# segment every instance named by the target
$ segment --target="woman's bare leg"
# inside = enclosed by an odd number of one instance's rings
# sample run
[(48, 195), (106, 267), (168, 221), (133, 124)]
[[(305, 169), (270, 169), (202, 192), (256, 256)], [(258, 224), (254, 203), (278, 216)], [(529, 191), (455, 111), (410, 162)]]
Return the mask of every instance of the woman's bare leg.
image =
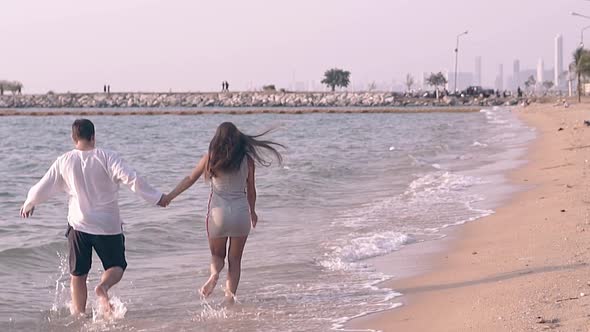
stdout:
[(243, 252), (247, 238), (247, 236), (242, 237), (231, 237), (230, 239), (228, 261), (229, 265), (228, 269), (228, 273), (226, 293), (226, 301), (231, 305), (234, 301), (234, 297), (236, 293), (240, 278), (241, 272), (241, 261)]
[(207, 297), (212, 293), (218, 281), (219, 275), (223, 268), (226, 255), (226, 249), (227, 237), (222, 238), (209, 238), (210, 251), (212, 256), (211, 263), (211, 274), (207, 282), (200, 288), (200, 292), (202, 296)]

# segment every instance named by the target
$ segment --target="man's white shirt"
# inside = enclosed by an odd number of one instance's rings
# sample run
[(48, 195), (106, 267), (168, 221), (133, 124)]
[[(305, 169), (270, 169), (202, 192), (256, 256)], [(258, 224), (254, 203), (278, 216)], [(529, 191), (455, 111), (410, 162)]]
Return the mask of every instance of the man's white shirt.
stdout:
[(156, 205), (162, 197), (163, 193), (153, 188), (119, 157), (116, 153), (98, 148), (92, 150), (84, 151), (75, 149), (64, 154), (57, 159), (39, 182), (30, 189), (24, 207), (26, 211), (48, 199), (57, 192), (62, 191), (67, 193), (69, 197), (69, 203), (68, 222), (75, 230), (94, 235), (112, 235), (122, 233), (122, 222), (119, 211), (118, 200), (119, 185), (124, 184), (150, 204)]

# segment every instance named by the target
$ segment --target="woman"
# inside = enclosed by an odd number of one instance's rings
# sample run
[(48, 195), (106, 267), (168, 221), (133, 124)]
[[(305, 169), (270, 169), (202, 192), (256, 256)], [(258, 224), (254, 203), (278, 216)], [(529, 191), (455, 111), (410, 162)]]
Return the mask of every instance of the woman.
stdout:
[(210, 179), (211, 185), (206, 222), (208, 238), (212, 257), (211, 264), (211, 274), (208, 280), (200, 289), (201, 296), (207, 297), (213, 292), (224, 264), (228, 239), (229, 239), (228, 268), (228, 273), (225, 296), (228, 303), (233, 303), (240, 277), (242, 253), (251, 227), (256, 227), (258, 219), (255, 209), (256, 196), (255, 179), (255, 162), (267, 167), (271, 164), (261, 156), (262, 150), (269, 152), (282, 162), (281, 154), (276, 150), (275, 146), (285, 147), (283, 145), (269, 141), (257, 139), (269, 131), (259, 135), (251, 136), (241, 133), (233, 123), (225, 122), (218, 127), (215, 135), (210, 143), (208, 153), (203, 156), (190, 175), (186, 177), (178, 184), (174, 190), (164, 197), (163, 206), (167, 205), (180, 194), (192, 186), (204, 172), (206, 179)]

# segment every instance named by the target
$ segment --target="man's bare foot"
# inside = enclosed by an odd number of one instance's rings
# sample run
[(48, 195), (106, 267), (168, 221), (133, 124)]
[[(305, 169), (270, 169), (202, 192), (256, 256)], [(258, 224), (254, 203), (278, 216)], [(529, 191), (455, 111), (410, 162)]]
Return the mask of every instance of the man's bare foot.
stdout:
[(86, 318), (88, 317), (86, 313), (84, 312), (74, 311), (72, 310), (70, 311), (73, 318), (74, 317), (76, 319), (81, 319)]
[(109, 297), (107, 291), (103, 285), (99, 285), (95, 288), (95, 292), (98, 298), (103, 309), (103, 314), (105, 319), (109, 319), (112, 313), (113, 308), (109, 301)]
[(85, 308), (80, 308), (75, 305), (71, 302), (69, 305), (69, 309), (71, 316), (76, 318), (81, 316), (85, 315)]
[(218, 274), (212, 274), (206, 283), (201, 287), (199, 291), (202, 296), (204, 297), (208, 297), (213, 291), (217, 283), (219, 276)]

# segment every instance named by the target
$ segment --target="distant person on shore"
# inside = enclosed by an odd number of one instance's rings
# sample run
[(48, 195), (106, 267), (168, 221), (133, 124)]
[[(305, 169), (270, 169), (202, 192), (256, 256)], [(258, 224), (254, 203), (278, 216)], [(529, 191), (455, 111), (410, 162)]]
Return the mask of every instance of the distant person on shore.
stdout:
[(110, 94), (110, 85), (107, 85), (107, 93)]
[(521, 89), (520, 86), (517, 88), (517, 94), (518, 98), (522, 98), (523, 94)]
[(229, 90), (229, 84), (226, 80), (225, 85), (225, 91), (228, 92)]
[(107, 87), (105, 84), (103, 87), (103, 92), (106, 93), (107, 91)]
[(120, 281), (127, 266), (125, 255), (125, 243), (118, 203), (119, 184), (124, 184), (146, 201), (152, 205), (160, 204), (164, 194), (154, 189), (115, 153), (95, 147), (95, 132), (93, 123), (86, 119), (77, 119), (72, 126), (72, 138), (76, 148), (58, 157), (40, 181), (30, 189), (26, 200), (20, 211), (21, 217), (27, 218), (33, 215), (35, 206), (47, 200), (59, 192), (65, 192), (69, 197), (68, 227), (66, 233), (69, 251), (69, 270), (71, 277), (72, 314), (79, 315), (85, 313), (87, 298), (87, 276), (91, 267), (93, 247), (101, 261), (104, 269), (100, 282), (95, 288), (95, 292), (100, 301), (105, 317), (109, 317), (112, 311), (108, 293), (109, 289)]
[(274, 155), (281, 164), (282, 157), (275, 147), (283, 145), (258, 138), (269, 132), (254, 136), (247, 135), (240, 132), (233, 123), (224, 122), (218, 128), (209, 145), (208, 151), (200, 160), (190, 175), (181, 180), (174, 190), (163, 198), (162, 205), (166, 206), (179, 195), (189, 188), (204, 174), (206, 180), (210, 181), (211, 192), (209, 198), (206, 225), (211, 255), (211, 275), (205, 284), (201, 287), (199, 292), (203, 297), (207, 297), (213, 292), (225, 263), (228, 242), (229, 238), (228, 273), (225, 294), (225, 301), (228, 305), (234, 303), (241, 272), (241, 260), (245, 244), (251, 228), (256, 226), (258, 219), (255, 209), (256, 197), (255, 174), (255, 162), (267, 167), (271, 164), (262, 157), (263, 150)]

